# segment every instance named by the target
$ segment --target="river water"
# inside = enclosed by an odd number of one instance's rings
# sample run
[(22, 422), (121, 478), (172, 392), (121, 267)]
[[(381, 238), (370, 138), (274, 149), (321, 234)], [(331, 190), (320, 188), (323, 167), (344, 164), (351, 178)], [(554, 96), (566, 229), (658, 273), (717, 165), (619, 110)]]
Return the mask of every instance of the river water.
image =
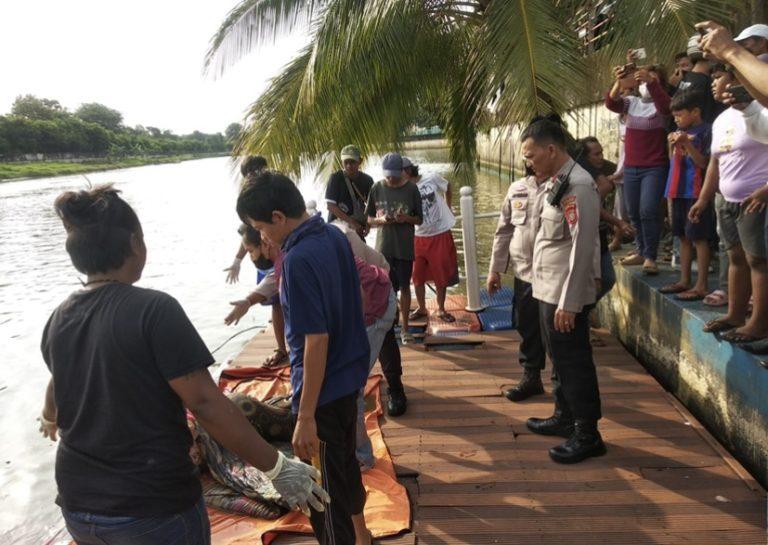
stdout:
[[(143, 225), (148, 253), (146, 269), (138, 285), (168, 292), (179, 300), (211, 351), (245, 328), (267, 325), (267, 307), (254, 307), (238, 326), (228, 327), (222, 323), (230, 301), (243, 297), (255, 283), (255, 270), (244, 262), (239, 284), (227, 285), (222, 269), (231, 263), (239, 242), (236, 232), (239, 221), (234, 211), (238, 183), (228, 158), (213, 158), (176, 164), (151, 166), (66, 177), (0, 183), (0, 391), (0, 506), (0, 544), (68, 543), (68, 538), (58, 509), (55, 505), (54, 461), (56, 445), (39, 435), (36, 419), (42, 407), (44, 389), (50, 376), (40, 356), (39, 345), (42, 329), (52, 310), (71, 292), (78, 289), (80, 276), (72, 266), (64, 247), (64, 230), (51, 205), (61, 191), (110, 182), (123, 191), (123, 197), (135, 208)], [(509, 179), (481, 173), (475, 183), (476, 211), (496, 210), (501, 202)], [(424, 171), (437, 171), (452, 180), (451, 168), (443, 151), (412, 152)], [(479, 270), (486, 271), (494, 221), (478, 223)], [(323, 184), (308, 174), (298, 184), (305, 198), (322, 202)], [(236, 354), (253, 332), (247, 332), (226, 343), (215, 355), (220, 364)], [(363, 168), (377, 180), (382, 173), (376, 160)], [(454, 204), (458, 208), (459, 189), (453, 180)]]

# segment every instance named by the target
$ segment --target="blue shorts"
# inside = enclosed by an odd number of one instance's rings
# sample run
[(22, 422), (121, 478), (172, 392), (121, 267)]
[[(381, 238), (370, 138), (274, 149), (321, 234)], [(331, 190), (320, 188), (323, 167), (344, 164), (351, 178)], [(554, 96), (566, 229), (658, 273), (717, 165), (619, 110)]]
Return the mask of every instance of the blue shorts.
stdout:
[(696, 199), (682, 198), (674, 198), (672, 201), (672, 234), (677, 237), (684, 238), (690, 241), (714, 240), (716, 233), (716, 228), (713, 207), (709, 206), (700, 214), (698, 223), (692, 223), (688, 218), (688, 214)]

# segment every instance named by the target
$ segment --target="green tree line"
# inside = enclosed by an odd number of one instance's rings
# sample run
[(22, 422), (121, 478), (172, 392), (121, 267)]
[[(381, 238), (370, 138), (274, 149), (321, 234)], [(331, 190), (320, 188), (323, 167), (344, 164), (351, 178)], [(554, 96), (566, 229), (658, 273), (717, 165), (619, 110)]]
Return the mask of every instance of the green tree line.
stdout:
[(69, 112), (56, 100), (26, 95), (15, 98), (10, 115), (0, 116), (0, 160), (8, 160), (28, 154), (70, 154), (119, 157), (151, 155), (174, 155), (194, 153), (221, 153), (230, 151), (233, 139), (239, 134), (240, 125), (232, 123), (224, 133), (207, 134), (198, 131), (182, 136), (150, 126), (127, 127), (123, 125), (123, 117), (120, 112), (97, 103), (82, 104), (75, 112)]

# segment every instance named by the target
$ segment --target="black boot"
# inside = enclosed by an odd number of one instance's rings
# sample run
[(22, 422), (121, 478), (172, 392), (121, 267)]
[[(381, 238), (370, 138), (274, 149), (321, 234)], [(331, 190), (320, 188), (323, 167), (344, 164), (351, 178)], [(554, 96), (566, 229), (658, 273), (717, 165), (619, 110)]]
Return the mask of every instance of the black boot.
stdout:
[(390, 416), (395, 417), (403, 415), (406, 411), (407, 407), (407, 399), (403, 388), (388, 388), (387, 391), (389, 397), (387, 405), (387, 414)]
[(574, 419), (563, 416), (562, 412), (556, 409), (554, 415), (545, 419), (537, 418), (533, 417), (528, 419), (526, 423), (527, 428), (534, 433), (542, 435), (554, 435), (568, 438), (573, 434), (574, 428)]
[(522, 378), (518, 384), (512, 388), (505, 391), (504, 396), (511, 401), (517, 402), (522, 401), (532, 396), (545, 393), (541, 379), (540, 371), (536, 370), (528, 370), (526, 369)]
[(592, 421), (576, 420), (574, 431), (570, 438), (564, 443), (554, 447), (549, 450), (549, 454), (552, 460), (558, 463), (567, 464), (571, 464), (580, 462), (590, 457), (606, 455), (606, 447), (597, 428), (597, 421)]

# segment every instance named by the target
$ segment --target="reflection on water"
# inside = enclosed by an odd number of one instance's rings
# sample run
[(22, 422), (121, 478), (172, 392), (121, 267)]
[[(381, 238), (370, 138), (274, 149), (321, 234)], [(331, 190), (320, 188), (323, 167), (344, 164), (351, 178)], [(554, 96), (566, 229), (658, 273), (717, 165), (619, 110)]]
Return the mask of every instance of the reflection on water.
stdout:
[[(58, 542), (67, 542), (58, 508), (54, 505), (55, 487), (53, 472), (55, 445), (39, 435), (36, 419), (42, 407), (43, 394), (49, 375), (38, 350), (42, 329), (50, 313), (71, 292), (79, 288), (80, 275), (74, 270), (64, 249), (64, 232), (51, 204), (61, 191), (84, 188), (88, 181), (80, 176), (0, 183), (0, 343), (2, 358), (0, 377), (0, 435), (3, 445), (0, 462), (0, 543), (38, 544), (59, 533)], [(249, 326), (267, 324), (268, 308), (256, 307), (233, 329), (222, 325), (229, 301), (243, 297), (255, 281), (255, 271), (244, 262), (239, 285), (227, 286), (222, 269), (230, 264), (238, 244), (236, 229), (239, 221), (234, 212), (237, 184), (227, 159), (215, 158), (169, 165), (152, 166), (91, 174), (87, 178), (94, 184), (114, 182), (125, 198), (136, 209), (143, 226), (148, 252), (147, 266), (139, 285), (168, 292), (180, 301), (210, 349), (217, 347), (232, 334)], [(507, 181), (488, 174), (481, 174), (475, 184), (476, 211), (496, 210), (506, 191)], [(425, 171), (438, 171), (451, 180), (451, 167), (442, 151), (413, 152)], [(480, 272), (486, 271), (495, 221), (486, 220), (477, 224)], [(322, 203), (322, 187), (308, 178), (299, 184), (305, 197)], [(249, 337), (247, 333), (227, 344), (216, 356), (219, 363), (236, 352)], [(374, 157), (366, 170), (377, 180), (382, 174)], [(454, 206), (458, 207), (459, 190), (453, 179)]]

